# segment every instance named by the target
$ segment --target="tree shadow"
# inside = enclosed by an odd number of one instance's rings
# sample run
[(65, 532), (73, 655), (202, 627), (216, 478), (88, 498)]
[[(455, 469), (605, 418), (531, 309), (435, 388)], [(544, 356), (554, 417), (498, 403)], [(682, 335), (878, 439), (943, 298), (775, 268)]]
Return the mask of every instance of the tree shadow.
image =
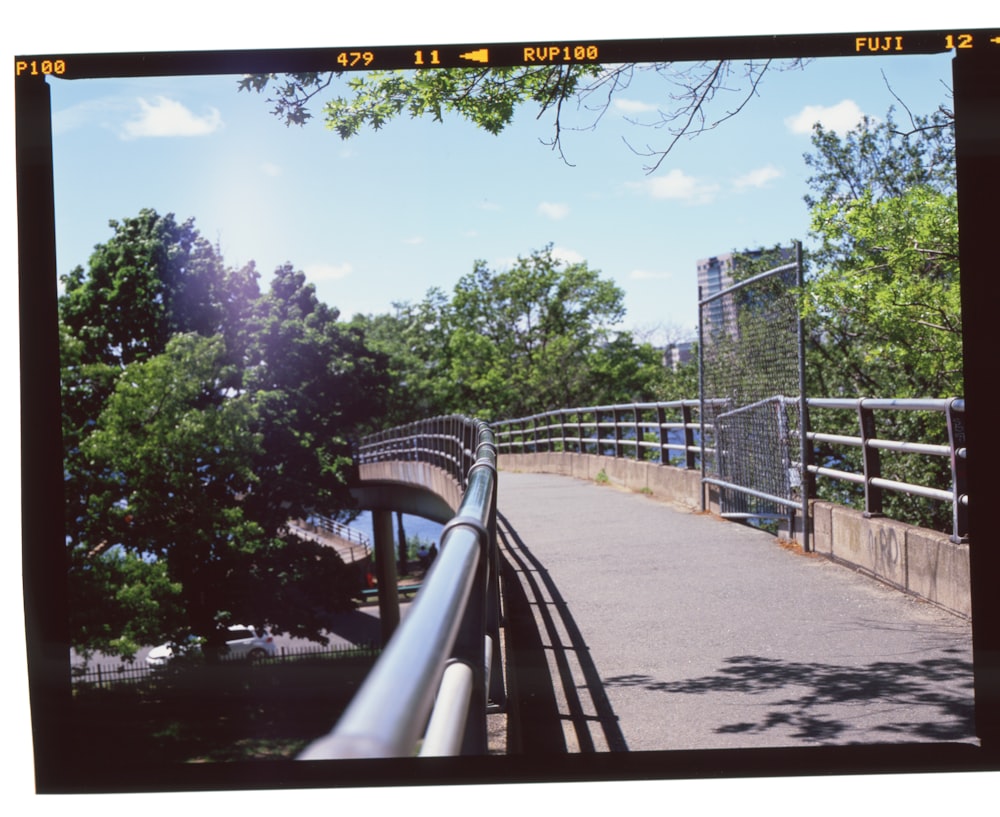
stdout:
[[(502, 550), (502, 573), (507, 650), (508, 698), (515, 715), (509, 718), (508, 751), (536, 754), (602, 751), (590, 727), (596, 726), (608, 752), (626, 752), (628, 747), (584, 638), (551, 577), (504, 516), (498, 512), (498, 537)], [(567, 745), (563, 723), (569, 723), (576, 746), (570, 749)], [(555, 673), (550, 668), (550, 656), (555, 665)], [(561, 712), (560, 699), (564, 701), (565, 711)]]
[(890, 741), (919, 740), (952, 741), (975, 740), (972, 663), (958, 658), (941, 657), (915, 661), (878, 661), (855, 666), (818, 662), (797, 662), (750, 655), (731, 656), (714, 674), (680, 681), (659, 681), (647, 675), (622, 675), (604, 679), (605, 685), (640, 687), (650, 691), (676, 695), (739, 694), (751, 698), (768, 696), (761, 717), (720, 725), (713, 730), (718, 734), (760, 734), (776, 729), (790, 730), (791, 737), (812, 742), (852, 742), (853, 717), (877, 717), (881, 722), (864, 727), (864, 735), (882, 734)]

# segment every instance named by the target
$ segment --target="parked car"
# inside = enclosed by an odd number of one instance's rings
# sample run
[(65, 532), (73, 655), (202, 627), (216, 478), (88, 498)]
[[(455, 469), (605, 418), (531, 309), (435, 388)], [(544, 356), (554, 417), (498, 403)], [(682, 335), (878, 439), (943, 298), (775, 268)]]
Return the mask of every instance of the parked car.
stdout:
[[(266, 629), (259, 629), (238, 625), (228, 627), (226, 644), (221, 653), (226, 659), (256, 661), (276, 654), (277, 649), (272, 636)], [(154, 669), (166, 667), (176, 657), (171, 643), (165, 643), (153, 648), (146, 657), (147, 666)], [(190, 636), (182, 654), (186, 656), (200, 655), (202, 651), (201, 646), (204, 640), (195, 636)]]

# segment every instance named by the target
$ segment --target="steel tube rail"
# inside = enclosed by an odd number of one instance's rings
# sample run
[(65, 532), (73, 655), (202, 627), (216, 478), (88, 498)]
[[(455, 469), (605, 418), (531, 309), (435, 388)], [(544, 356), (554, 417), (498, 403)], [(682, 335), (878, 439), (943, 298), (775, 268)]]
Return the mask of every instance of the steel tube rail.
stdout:
[[(791, 403), (804, 403), (806, 409), (854, 411), (861, 418), (861, 437), (813, 431), (807, 427), (814, 422), (803, 409), (807, 441), (855, 447), (865, 452), (865, 473), (852, 473), (805, 461), (811, 453), (804, 444), (799, 461), (807, 463), (803, 473), (865, 486), (865, 513), (880, 514), (882, 489), (953, 503), (952, 539), (960, 542), (966, 538), (968, 495), (965, 473), (967, 451), (962, 416), (965, 410), (964, 398), (776, 398)], [(553, 450), (553, 444), (559, 444), (566, 453), (587, 453), (587, 449), (600, 456), (626, 456), (641, 460), (644, 450), (659, 450), (661, 466), (676, 460), (667, 453), (673, 451), (687, 453), (686, 469), (702, 467), (697, 458), (718, 453), (709, 438), (711, 427), (690, 420), (690, 411), (696, 407), (701, 413), (707, 405), (725, 405), (727, 401), (719, 398), (705, 401), (693, 400), (564, 408), (496, 423), (498, 447), (502, 452)], [(949, 444), (902, 441), (875, 437), (873, 411), (925, 411), (945, 414), (949, 432)], [(952, 491), (882, 478), (879, 451), (888, 451), (902, 454), (951, 458)], [(685, 431), (685, 444), (666, 442), (666, 433), (670, 428)], [(685, 422), (665, 422), (667, 411), (681, 411)], [(658, 430), (660, 442), (644, 440), (644, 434)], [(692, 432), (700, 429), (703, 445), (693, 445)], [(630, 430), (634, 439), (622, 437), (622, 429)], [(656, 413), (656, 419), (643, 417), (643, 412)], [(710, 480), (703, 474), (704, 483), (719, 484), (716, 480)], [(808, 499), (803, 493), (803, 514)]]
[(800, 507), (800, 502), (796, 500), (792, 500), (752, 489), (732, 483), (714, 478), (706, 477), (703, 481), (708, 484), (712, 484), (719, 487), (733, 489), (777, 504), (781, 504), (787, 507), (796, 508)]
[(299, 759), (370, 758), (412, 756), (429, 716), (467, 605), (480, 555), (478, 536), (466, 529), (456, 529), (441, 550), (413, 605), (333, 730), (328, 735), (313, 742), (299, 755)]
[(457, 755), (461, 747), (466, 718), (469, 708), (473, 686), (473, 673), (471, 668), (464, 663), (456, 662), (446, 667), (434, 706), (434, 710), (420, 750), (420, 757)]
[[(496, 451), (491, 430), (483, 423), (475, 423), (478, 442), (464, 440), (466, 418), (435, 418), (427, 423), (454, 426), (455, 436), (435, 434), (457, 445), (462, 455), (448, 458), (455, 463), (475, 455), (476, 459), (466, 475), (457, 474), (467, 483), (458, 513), (443, 529), (439, 553), (408, 613), (333, 730), (304, 748), (299, 760), (414, 756), (428, 721), (434, 724), (431, 751), (455, 750), (457, 733), (464, 751), (472, 744), (485, 753), (486, 672), (483, 666), (484, 629), (488, 621), (491, 562), (495, 544)], [(374, 443), (365, 445), (370, 455), (376, 456), (379, 443), (391, 441), (377, 434)], [(438, 713), (435, 701), (443, 706)], [(467, 446), (475, 443), (475, 453)]]

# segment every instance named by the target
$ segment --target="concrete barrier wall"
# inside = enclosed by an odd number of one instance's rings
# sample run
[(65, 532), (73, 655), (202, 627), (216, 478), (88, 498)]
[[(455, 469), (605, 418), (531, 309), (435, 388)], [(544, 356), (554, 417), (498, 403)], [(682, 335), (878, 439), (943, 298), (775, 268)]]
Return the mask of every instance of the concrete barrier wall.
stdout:
[(456, 513), (460, 506), (463, 496), (461, 486), (450, 474), (443, 469), (429, 464), (417, 461), (385, 461), (359, 465), (359, 478), (361, 482), (392, 484), (397, 483), (412, 486), (418, 486), (438, 496)]
[(550, 473), (559, 474), (589, 480), (596, 480), (602, 471), (608, 481), (614, 484), (695, 509), (701, 509), (701, 491), (700, 472), (671, 467), (661, 467), (657, 464), (588, 454), (578, 454), (563, 452), (549, 452), (534, 454), (514, 454), (502, 453), (498, 460), (499, 470)]
[(862, 512), (825, 502), (811, 502), (812, 530), (812, 545), (816, 552), (860, 570), (885, 583), (924, 599), (963, 617), (971, 617), (969, 543), (953, 543), (948, 535), (912, 526), (886, 518), (866, 518)]
[[(811, 503), (812, 529), (812, 548), (816, 553), (859, 570), (882, 582), (924, 599), (962, 617), (971, 617), (969, 545), (953, 543), (947, 535), (884, 518), (865, 518), (864, 513), (826, 502), (815, 501)], [(610, 483), (696, 510), (701, 510), (701, 490), (700, 472), (625, 459), (561, 452), (533, 454), (500, 454), (499, 470), (559, 474), (594, 481), (602, 471)], [(713, 513), (719, 513), (718, 491), (713, 485), (706, 489), (707, 507)], [(786, 526), (778, 533), (796, 541), (798, 531), (789, 532)]]

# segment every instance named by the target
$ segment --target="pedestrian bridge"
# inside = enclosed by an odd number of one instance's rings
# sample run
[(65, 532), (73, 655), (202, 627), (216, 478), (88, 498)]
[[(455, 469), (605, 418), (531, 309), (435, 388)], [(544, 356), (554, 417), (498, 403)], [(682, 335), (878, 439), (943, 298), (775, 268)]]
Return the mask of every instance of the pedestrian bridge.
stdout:
[[(379, 610), (392, 635), (379, 663), (334, 730), (305, 749), (301, 759), (456, 754), (559, 754), (890, 743), (973, 743), (972, 650), (968, 608), (968, 542), (859, 513), (845, 523), (839, 509), (815, 508), (811, 549), (795, 543), (803, 528), (793, 517), (781, 537), (713, 514), (713, 487), (699, 480), (696, 469), (604, 456), (547, 442), (547, 450), (515, 453), (487, 425), (449, 416), (390, 430), (366, 439), (359, 452), (358, 496), (373, 510), (376, 562), (383, 571), (379, 587), (394, 588), (391, 512), (399, 509), (448, 522), (441, 537), (441, 554), (408, 614), (400, 622), (397, 593), (382, 593)], [(938, 554), (939, 574), (924, 582), (937, 597), (917, 602), (918, 591), (892, 580), (901, 561), (917, 564), (928, 547)]]

